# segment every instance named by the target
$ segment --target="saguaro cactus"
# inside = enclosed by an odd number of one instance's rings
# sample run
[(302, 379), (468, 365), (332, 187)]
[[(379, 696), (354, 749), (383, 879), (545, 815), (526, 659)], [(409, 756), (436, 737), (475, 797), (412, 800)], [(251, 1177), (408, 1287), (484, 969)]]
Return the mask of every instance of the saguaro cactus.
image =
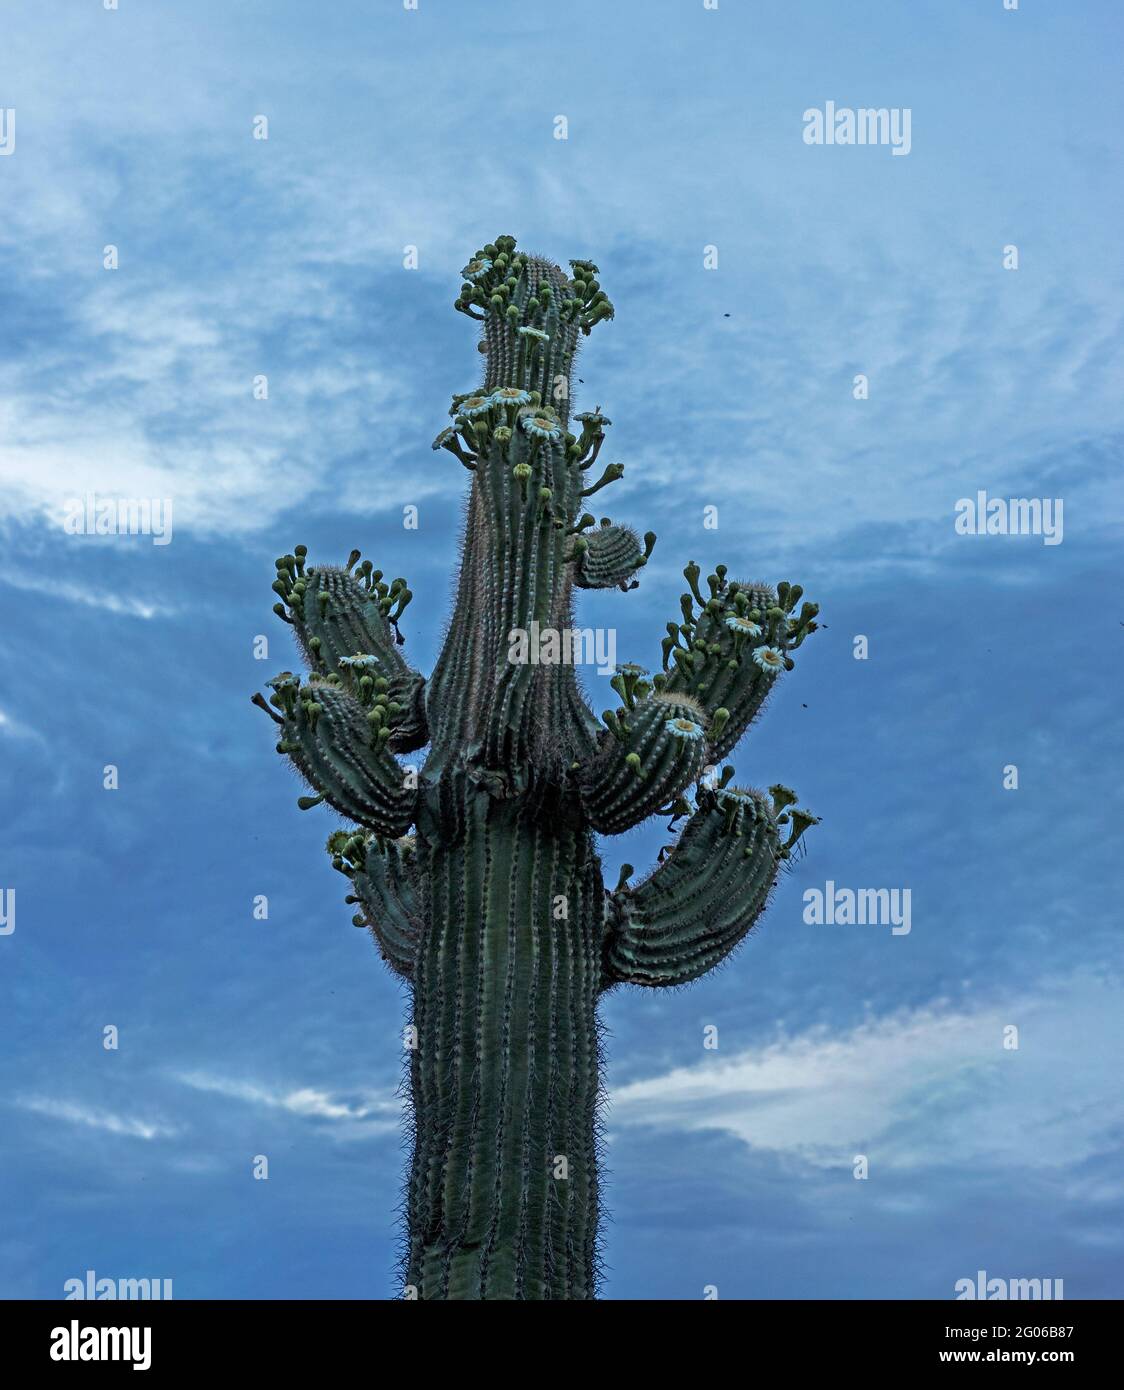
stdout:
[[(609, 422), (597, 409), (570, 419), (570, 390), (578, 336), (614, 314), (593, 263), (573, 260), (571, 274), (499, 237), (468, 264), (456, 308), (482, 323), (483, 386), (452, 399), (452, 422), (433, 443), (470, 470), (471, 483), (456, 604), (440, 658), (428, 683), (400, 656), (399, 622), (412, 594), (401, 577), (388, 581), (355, 551), (344, 566), (310, 565), (303, 545), (277, 560), (275, 612), (292, 627), (311, 670), (304, 678), (285, 671), (254, 699), (280, 725), (278, 746), (313, 788), (302, 808), (325, 802), (358, 828), (336, 830), (327, 842), (334, 866), (349, 877), (355, 924), (369, 928), (385, 960), (411, 987), (413, 1153), (408, 1183), (404, 1296), (428, 1299), (591, 1299), (597, 1287), (599, 996), (622, 984), (667, 988), (697, 979), (730, 953), (762, 912), (781, 867), (814, 817), (791, 808), (795, 795), (779, 785), (767, 793), (732, 785), (733, 768), (718, 770), (815, 624), (816, 605), (797, 607), (802, 590), (731, 580), (721, 564), (704, 581), (692, 562), (677, 619), (668, 624), (658, 673), (621, 665), (612, 680), (620, 705), (595, 719), (564, 656), (574, 588), (633, 588), (656, 540), (585, 512), (586, 500), (624, 471), (612, 462), (591, 482)], [(655, 814), (687, 821), (656, 869), (634, 884), (627, 864), (614, 891), (604, 889), (593, 833), (619, 834)], [(425, 747), (429, 752), (419, 773), (396, 757)]]

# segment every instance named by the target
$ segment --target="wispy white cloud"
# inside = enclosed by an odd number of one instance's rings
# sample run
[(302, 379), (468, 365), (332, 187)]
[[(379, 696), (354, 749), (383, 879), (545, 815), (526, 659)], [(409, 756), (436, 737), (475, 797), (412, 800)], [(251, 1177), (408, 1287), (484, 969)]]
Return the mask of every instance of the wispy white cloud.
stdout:
[[(429, 276), (451, 297), (462, 259), (481, 238), (507, 226), (536, 250), (598, 256), (621, 316), (599, 335), (593, 390), (621, 422), (612, 443), (631, 464), (617, 498), (634, 488), (679, 515), (717, 504), (723, 536), (738, 548), (748, 518), (761, 565), (783, 563), (785, 548), (816, 548), (837, 568), (928, 567), (932, 545), (954, 545), (953, 504), (981, 487), (1018, 496), (1045, 488), (1050, 459), (1084, 444), (1109, 456), (1124, 429), (1121, 401), (1123, 293), (1114, 261), (1034, 256), (1021, 272), (1008, 272), (974, 220), (952, 223), (949, 197), (936, 235), (924, 196), (904, 196), (896, 164), (826, 162), (800, 144), (798, 116), (811, 94), (785, 88), (780, 68), (755, 100), (754, 182), (771, 196), (746, 216), (749, 189), (726, 189), (727, 213), (714, 207), (711, 170), (744, 165), (743, 133), (715, 96), (690, 118), (670, 117), (659, 91), (632, 93), (632, 117), (650, 137), (622, 158), (612, 95), (582, 81), (573, 92), (574, 149), (526, 126), (521, 69), (498, 69), (485, 94), (464, 90), (463, 64), (436, 48), (425, 66), (430, 100), (419, 111), (401, 58), (404, 26), (364, 15), (384, 40), (358, 57), (320, 24), (308, 33), (341, 76), (329, 114), (318, 86), (294, 81), (287, 55), (240, 19), (223, 17), (229, 48), (209, 48), (168, 19), (196, 80), (153, 66), (89, 21), (70, 32), (70, 42), (104, 47), (114, 60), (75, 84), (29, 19), (9, 37), (37, 101), (20, 119), (44, 135), (6, 168), (12, 210), (0, 237), (36, 275), (36, 301), (59, 305), (55, 334), (38, 340), (34, 361), (9, 363), (1, 400), (0, 510), (53, 515), (63, 498), (94, 488), (124, 496), (175, 496), (177, 527), (219, 537), (265, 528), (284, 510), (334, 492), (369, 510), (447, 490), (447, 474), (414, 469), (403, 500), (369, 459), (424, 458), (448, 388), (464, 388), (451, 362), (445, 389), (419, 374), (387, 329), (389, 306), (407, 304)], [(1114, 531), (1119, 510), (1102, 503), (1115, 478), (1107, 466), (1066, 470), (1065, 501), (1087, 531)], [(256, 74), (277, 90), (269, 142), (250, 139), (251, 102), (237, 53), (253, 42)], [(465, 158), (463, 133), (488, 120), (520, 133), (519, 159)], [(663, 55), (671, 33), (640, 35), (620, 16), (604, 24), (604, 53)], [(239, 250), (200, 273), (193, 258), (231, 236), (214, 189), (238, 187)], [(122, 270), (104, 273), (84, 227), (121, 227)], [(380, 161), (366, 159), (367, 111), (348, 105), (373, 86), (380, 92)], [(128, 132), (131, 161), (91, 179), (117, 132)], [(259, 371), (271, 376), (271, 401), (253, 401), (249, 382)], [(906, 163), (946, 187), (920, 146)], [(500, 63), (490, 37), (466, 40), (483, 62)], [(702, 244), (713, 239), (722, 255), (717, 273), (703, 270)], [(1082, 234), (1094, 248), (1107, 230), (1086, 211)], [(420, 248), (420, 272), (401, 269), (406, 244)], [(870, 378), (870, 400), (852, 399), (854, 374)], [(982, 219), (1003, 197), (977, 187)], [(677, 197), (652, 201), (671, 168)], [(150, 235), (162, 225), (178, 229), (170, 247)], [(495, 221), (480, 227), (478, 207), (495, 208)]]
[[(104, 497), (172, 499), (177, 529), (206, 537), (245, 533), (266, 527), (286, 508), (333, 491), (353, 477), (354, 464), (332, 464), (368, 451), (376, 433), (381, 447), (397, 438), (406, 418), (396, 365), (389, 355), (355, 343), (343, 286), (325, 290), (315, 274), (294, 273), (280, 245), (263, 249), (260, 264), (206, 291), (167, 290), (151, 266), (115, 291), (94, 283), (71, 297), (65, 328), (66, 349), (57, 363), (38, 355), (9, 364), (0, 397), (5, 442), (0, 454), (0, 516), (38, 517), (56, 527), (69, 500), (91, 492)], [(411, 482), (411, 500), (419, 501), (444, 482), (443, 469)], [(387, 500), (374, 487), (356, 498), (370, 511)], [(254, 399), (254, 379), (268, 377), (269, 399)]]
[[(1124, 1100), (1111, 1082), (1124, 1038), (1119, 988), (1083, 975), (1069, 980), (1047, 980), (1035, 995), (952, 1010), (939, 1004), (872, 1019), (850, 1032), (834, 1034), (825, 1029), (780, 1038), (760, 1050), (726, 1057), (717, 1050), (698, 1063), (627, 1085), (612, 1094), (611, 1126), (648, 1126), (665, 1131), (722, 1130), (755, 1148), (785, 1153), (820, 1168), (847, 1166), (859, 1152), (881, 1167), (902, 1169), (934, 1166), (1072, 1169), (1087, 1158), (1111, 1151), (1124, 1116)], [(1018, 1050), (1004, 1048), (1005, 1029), (1018, 1028)]]
[(295, 1115), (342, 1122), (363, 1123), (367, 1129), (396, 1130), (400, 1123), (401, 1104), (393, 1098), (371, 1093), (361, 1093), (351, 1100), (343, 1099), (313, 1087), (301, 1087), (288, 1090), (201, 1072), (178, 1073), (175, 1079), (192, 1089), (268, 1108), (282, 1110)]
[(143, 600), (130, 594), (122, 594), (85, 584), (81, 585), (41, 575), (33, 575), (17, 571), (6, 571), (0, 581), (4, 585), (22, 591), (53, 597), (69, 603), (145, 620), (169, 616), (175, 611), (170, 605)]
[(71, 1124), (100, 1130), (116, 1135), (149, 1140), (172, 1137), (179, 1132), (177, 1128), (164, 1123), (120, 1114), (104, 1109), (44, 1096), (32, 1096), (18, 1099), (16, 1103), (23, 1109)]
[(41, 735), (31, 727), (7, 713), (4, 709), (0, 708), (0, 735), (16, 738), (31, 738), (41, 741)]

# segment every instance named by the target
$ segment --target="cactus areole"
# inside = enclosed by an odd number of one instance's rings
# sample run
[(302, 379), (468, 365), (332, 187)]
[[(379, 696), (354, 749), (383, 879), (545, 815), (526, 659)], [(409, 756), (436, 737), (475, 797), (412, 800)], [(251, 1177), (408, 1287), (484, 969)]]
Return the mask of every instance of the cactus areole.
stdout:
[[(399, 622), (412, 594), (401, 577), (389, 581), (356, 551), (344, 566), (311, 565), (303, 545), (277, 560), (275, 613), (293, 628), (311, 673), (282, 673), (256, 701), (278, 724), (278, 746), (312, 788), (301, 808), (325, 802), (354, 826), (329, 836), (331, 861), (350, 881), (355, 924), (369, 929), (386, 963), (410, 986), (409, 1072), (413, 1147), (407, 1190), (402, 1297), (426, 1299), (593, 1299), (598, 1285), (599, 997), (619, 985), (671, 987), (695, 980), (723, 960), (750, 930), (812, 815), (792, 809), (796, 796), (780, 785), (766, 793), (732, 784), (733, 768), (715, 769), (736, 745), (816, 620), (798, 585), (772, 588), (687, 566), (680, 612), (662, 640), (662, 670), (620, 665), (611, 681), (619, 706), (596, 718), (583, 699), (572, 662), (528, 659), (522, 633), (571, 632), (574, 588), (633, 588), (656, 540), (587, 513), (585, 500), (622, 474), (618, 463), (596, 469), (609, 421), (596, 410), (570, 417), (570, 387), (578, 337), (614, 315), (594, 264), (572, 260), (569, 274), (500, 236), (467, 265), (456, 308), (481, 323), (484, 383), (452, 401), (451, 423), (433, 443), (469, 470), (471, 483), (455, 609), (436, 668), (426, 681), (401, 656)], [(606, 891), (594, 840), (662, 815), (682, 828), (654, 871), (633, 884), (627, 864), (614, 891)], [(418, 773), (398, 757), (428, 748)]]

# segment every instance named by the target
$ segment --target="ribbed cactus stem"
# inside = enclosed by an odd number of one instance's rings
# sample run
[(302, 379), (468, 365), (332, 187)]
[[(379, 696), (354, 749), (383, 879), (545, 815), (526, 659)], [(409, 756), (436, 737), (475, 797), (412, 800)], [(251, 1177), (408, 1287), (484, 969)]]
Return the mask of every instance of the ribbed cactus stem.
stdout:
[[(306, 678), (284, 671), (255, 702), (276, 723), (277, 748), (312, 787), (301, 808), (327, 804), (360, 828), (334, 831), (327, 843), (333, 866), (349, 879), (354, 924), (369, 929), (388, 965), (410, 988), (409, 1062), (414, 1144), (407, 1192), (403, 1297), (427, 1299), (591, 1300), (597, 1289), (599, 1038), (596, 1010), (599, 993), (624, 983), (670, 987), (697, 978), (723, 959), (754, 926), (784, 865), (814, 820), (779, 783), (767, 794), (733, 786), (730, 766), (715, 781), (709, 771), (733, 747), (815, 623), (815, 604), (796, 610), (800, 586), (743, 585), (689, 563), (679, 620), (667, 626), (661, 671), (621, 665), (610, 683), (620, 704), (596, 718), (582, 697), (572, 660), (538, 661), (526, 649), (532, 633), (569, 634), (574, 588), (631, 588), (653, 552), (655, 537), (583, 511), (583, 501), (622, 476), (616, 461), (591, 482), (609, 421), (597, 407), (569, 419), (577, 341), (614, 313), (591, 262), (571, 261), (571, 274), (499, 237), (469, 261), (456, 307), (483, 325), (484, 383), (452, 399), (451, 422), (433, 443), (468, 468), (471, 479), (455, 608), (440, 656), (428, 683), (402, 657), (399, 623), (412, 594), (404, 578), (387, 579), (355, 550), (342, 567), (310, 564), (303, 546), (276, 560), (275, 611), (293, 630), (311, 669)], [(633, 885), (630, 864), (606, 894), (592, 835), (624, 832), (654, 814), (686, 824), (653, 873)], [(397, 758), (429, 744), (420, 773)]]
[(560, 830), (547, 818), (529, 814), (519, 804), (467, 789), (463, 837), (453, 845), (433, 846), (427, 880), (428, 928), (416, 965), (413, 1021), (417, 1046), (410, 1059), (416, 1133), (408, 1196), (410, 1238), (406, 1281), (409, 1292), (426, 1299), (586, 1299), (594, 1297), (597, 1194), (595, 1122), (598, 1099), (598, 1043), (595, 1010), (600, 985), (603, 888), (588, 833), (579, 827)]

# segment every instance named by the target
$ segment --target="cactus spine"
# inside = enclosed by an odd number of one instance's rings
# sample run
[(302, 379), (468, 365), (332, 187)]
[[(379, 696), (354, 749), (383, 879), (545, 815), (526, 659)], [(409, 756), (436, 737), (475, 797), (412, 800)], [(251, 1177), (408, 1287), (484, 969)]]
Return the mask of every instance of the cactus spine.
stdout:
[[(768, 587), (731, 580), (722, 565), (705, 580), (691, 563), (677, 621), (668, 624), (660, 672), (623, 665), (611, 681), (621, 703), (598, 720), (584, 703), (571, 662), (523, 659), (525, 634), (570, 632), (573, 588), (633, 588), (656, 540), (585, 512), (585, 501), (622, 474), (619, 463), (595, 470), (609, 421), (597, 410), (569, 419), (570, 382), (579, 336), (614, 313), (591, 262), (572, 261), (570, 275), (501, 236), (468, 263), (456, 308), (482, 323), (485, 383), (452, 401), (452, 423), (433, 442), (470, 470), (471, 482), (457, 600), (443, 650), (428, 682), (403, 661), (398, 624), (412, 594), (353, 553), (344, 567), (309, 566), (304, 546), (277, 560), (275, 612), (294, 629), (311, 674), (284, 673), (254, 699), (280, 726), (278, 746), (313, 788), (302, 808), (325, 802), (357, 827), (332, 833), (327, 850), (352, 887), (347, 897), (393, 971), (411, 985), (413, 1150), (408, 1189), (404, 1296), (428, 1299), (591, 1299), (597, 1290), (598, 996), (617, 985), (673, 986), (696, 979), (724, 958), (749, 931), (813, 816), (790, 809), (796, 797), (779, 785), (767, 793), (732, 786), (733, 768), (712, 772), (739, 740), (816, 619), (797, 586)], [(655, 814), (687, 822), (654, 871), (633, 886), (627, 864), (615, 891), (605, 891), (592, 833), (621, 833)], [(396, 757), (425, 747), (429, 755), (415, 776)]]

